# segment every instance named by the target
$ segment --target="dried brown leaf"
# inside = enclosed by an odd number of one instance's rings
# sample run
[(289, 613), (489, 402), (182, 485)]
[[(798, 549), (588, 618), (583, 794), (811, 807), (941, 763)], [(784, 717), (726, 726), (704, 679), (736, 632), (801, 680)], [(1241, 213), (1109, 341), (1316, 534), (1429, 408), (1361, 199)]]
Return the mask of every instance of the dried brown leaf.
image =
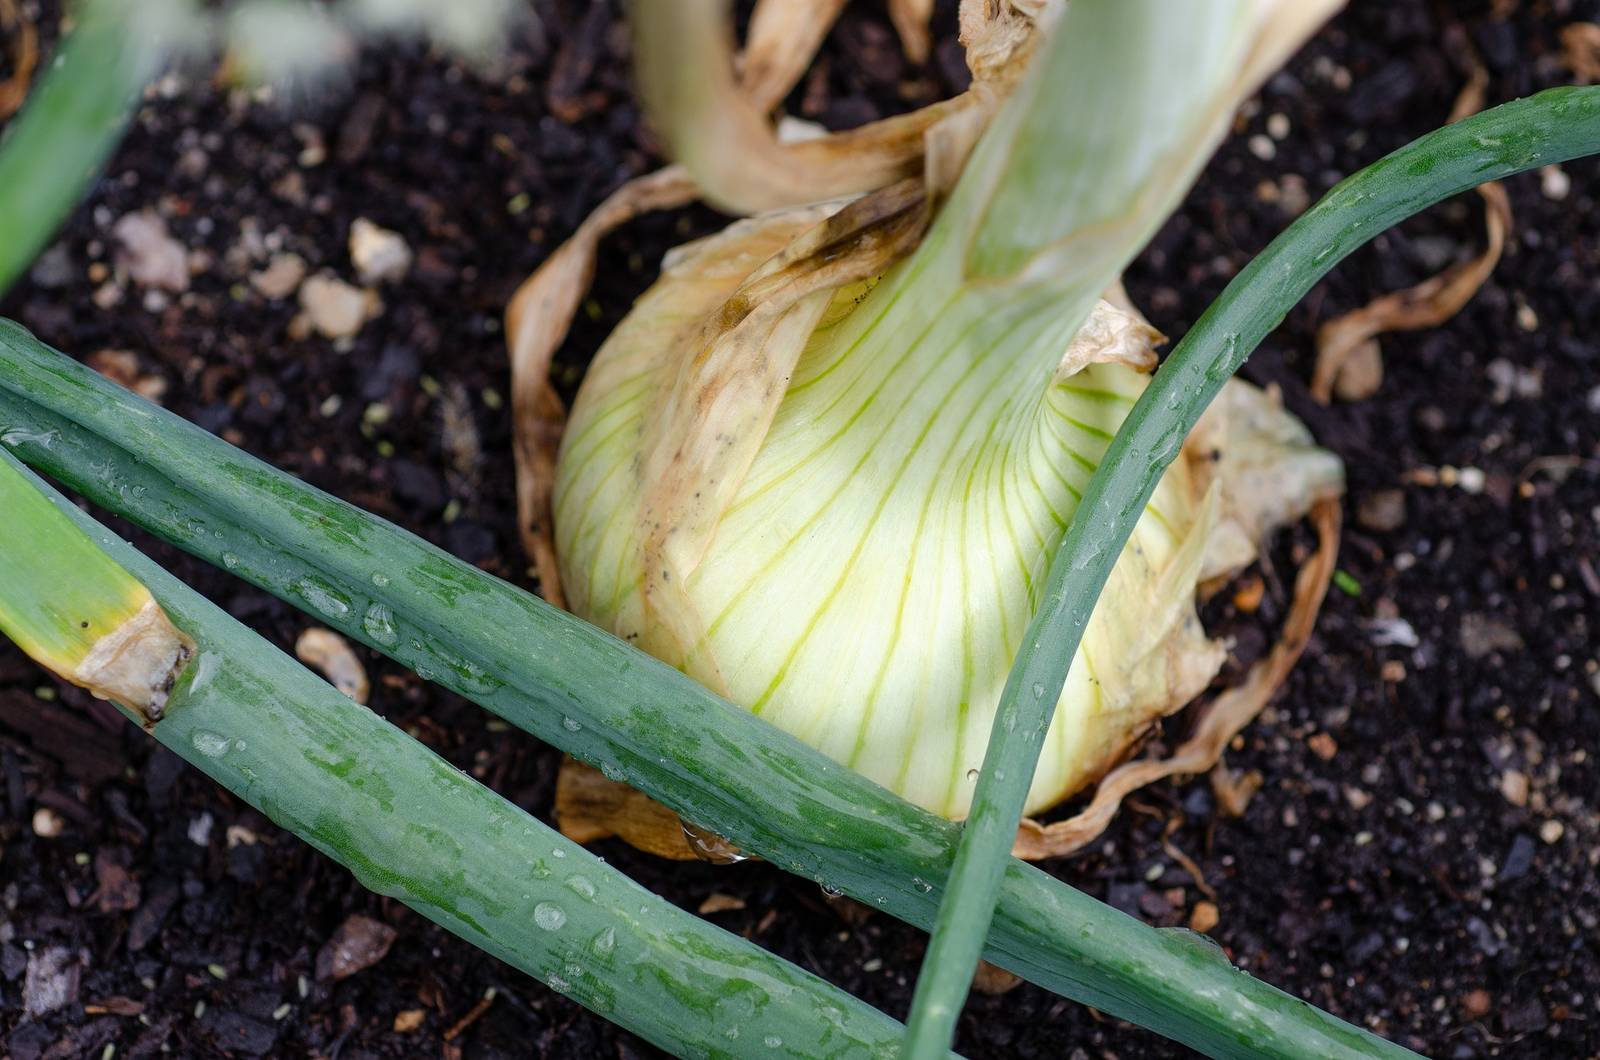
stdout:
[(1576, 83), (1585, 85), (1600, 82), (1600, 23), (1588, 22), (1576, 22), (1563, 27), (1559, 34), (1563, 63), (1572, 73)]
[(838, 288), (875, 277), (916, 246), (927, 221), (920, 181), (909, 179), (854, 201), (794, 237), (783, 250), (749, 275), (689, 343), (697, 355), (685, 359), (669, 390), (651, 408), (641, 444), (644, 490), (639, 523), (646, 528), (643, 595), (654, 620), (638, 644), (653, 655), (681, 665), (716, 690), (723, 686), (715, 671), (696, 668), (690, 654), (703, 628), (683, 587), (702, 559), (717, 526), (759, 450), (785, 392), (785, 384), (810, 335)]
[(746, 908), (746, 902), (742, 899), (732, 895), (715, 892), (702, 901), (697, 911), (701, 916), (722, 912), (742, 910)]
[(1337, 499), (1320, 500), (1310, 515), (1319, 535), (1319, 548), (1298, 573), (1293, 604), (1280, 639), (1266, 659), (1254, 666), (1241, 684), (1218, 695), (1200, 718), (1192, 736), (1168, 758), (1132, 761), (1114, 769), (1102, 779), (1089, 806), (1074, 817), (1047, 825), (1028, 819), (1021, 822), (1013, 852), (1019, 858), (1035, 860), (1075, 853), (1100, 836), (1127, 795), (1151, 783), (1175, 775), (1204, 773), (1216, 764), (1230, 740), (1252, 720), (1279, 689), (1307, 643), (1333, 573), (1338, 550), (1340, 511)]
[[(1326, 405), (1336, 393), (1345, 401), (1372, 395), (1382, 377), (1381, 355), (1375, 344), (1376, 337), (1387, 332), (1417, 330), (1438, 326), (1453, 317), (1478, 291), (1496, 268), (1513, 222), (1508, 195), (1497, 181), (1476, 188), (1485, 203), (1486, 246), (1478, 256), (1453, 266), (1414, 287), (1384, 295), (1362, 307), (1322, 324), (1316, 336), (1317, 353), (1310, 390), (1315, 399)], [(1458, 96), (1450, 120), (1459, 121), (1483, 108), (1488, 80), (1487, 70), (1479, 62)]]
[(35, 24), (14, 0), (0, 0), (0, 27), (7, 35), (16, 34), (12, 62), (13, 73), (0, 84), (0, 121), (5, 120), (20, 109), (29, 91), (38, 60), (37, 31)]
[(647, 0), (634, 6), (632, 20), (640, 90), (656, 125), (677, 158), (693, 174), (707, 202), (734, 213), (751, 214), (801, 203), (822, 201), (878, 188), (920, 173), (924, 134), (935, 122), (976, 102), (970, 94), (823, 138), (781, 142), (765, 112), (735, 78), (726, 4), (718, 0)]
[(975, 992), (988, 996), (998, 996), (1009, 992), (1021, 984), (1022, 980), (1019, 976), (987, 961), (980, 961), (973, 980), (972, 988)]
[(738, 63), (740, 88), (754, 110), (765, 115), (779, 105), (799, 81), (815, 56), (823, 38), (836, 20), (846, 0), (762, 0), (756, 5), (748, 28), (745, 49)]
[(516, 292), (506, 310), (506, 330), (510, 352), (519, 528), (525, 550), (534, 564), (544, 598), (559, 607), (564, 603), (552, 540), (551, 494), (557, 452), (565, 422), (566, 408), (548, 378), (553, 357), (566, 335), (575, 312), (591, 284), (599, 241), (608, 233), (643, 212), (684, 205), (694, 200), (697, 188), (682, 167), (673, 166), (628, 182), (610, 195)]
[(933, 0), (888, 0), (888, 15), (901, 41), (902, 47), (908, 58), (919, 64), (926, 61), (931, 51), (931, 39), (930, 24), (933, 11)]
[(690, 846), (677, 814), (627, 785), (607, 778), (600, 771), (569, 757), (564, 757), (558, 777), (555, 807), (556, 822), (563, 835), (575, 842), (586, 844), (615, 836), (645, 852), (673, 860), (697, 860), (697, 855)]

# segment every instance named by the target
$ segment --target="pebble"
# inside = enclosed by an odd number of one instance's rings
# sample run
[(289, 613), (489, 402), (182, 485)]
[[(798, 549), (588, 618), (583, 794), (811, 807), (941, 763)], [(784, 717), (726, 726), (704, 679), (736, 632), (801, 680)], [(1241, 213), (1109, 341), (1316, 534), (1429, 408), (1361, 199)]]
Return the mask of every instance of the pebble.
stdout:
[(1540, 826), (1539, 833), (1540, 839), (1548, 845), (1553, 845), (1560, 841), (1564, 834), (1564, 826), (1560, 820), (1551, 819), (1546, 821)]
[(310, 324), (317, 332), (330, 339), (352, 338), (375, 313), (375, 299), (371, 294), (332, 275), (320, 273), (305, 280), (300, 287), (300, 303)]
[(137, 355), (133, 351), (116, 349), (103, 349), (90, 354), (85, 362), (101, 375), (154, 403), (160, 403), (167, 390), (167, 381), (162, 376), (143, 372)]
[(1473, 612), (1462, 615), (1460, 622), (1459, 639), (1463, 650), (1470, 659), (1479, 659), (1494, 652), (1519, 651), (1525, 646), (1520, 634), (1501, 619), (1486, 614)]
[(421, 1027), (425, 1018), (425, 1011), (421, 1009), (407, 1009), (396, 1014), (393, 1021), (392, 1028), (395, 1033), (412, 1033)]
[(1530, 782), (1527, 775), (1517, 770), (1506, 770), (1501, 776), (1499, 785), (1501, 793), (1508, 803), (1519, 808), (1527, 805), (1530, 787)]
[(1505, 358), (1495, 358), (1484, 369), (1492, 385), (1491, 401), (1496, 405), (1504, 404), (1513, 398), (1537, 399), (1543, 395), (1543, 376), (1537, 371), (1517, 365)]
[(1335, 394), (1341, 401), (1350, 402), (1362, 401), (1372, 397), (1381, 388), (1384, 372), (1381, 350), (1376, 339), (1370, 339), (1356, 347), (1345, 360), (1334, 379), (1333, 389)]
[(76, 271), (70, 251), (64, 243), (57, 243), (40, 255), (30, 271), (30, 277), (35, 284), (46, 289), (55, 289), (67, 286), (76, 278)]
[(177, 292), (188, 290), (190, 277), (188, 255), (184, 246), (171, 236), (163, 219), (150, 210), (125, 215), (113, 225), (112, 234), (119, 244), (117, 263), (137, 284)]
[(1365, 495), (1359, 500), (1356, 514), (1358, 523), (1364, 528), (1379, 532), (1391, 532), (1403, 526), (1407, 517), (1407, 506), (1405, 492), (1400, 489), (1382, 489)]
[(1493, 1005), (1492, 996), (1484, 989), (1474, 989), (1462, 997), (1461, 1006), (1463, 1017), (1469, 1020), (1481, 1019), (1491, 1011)]
[(1203, 934), (1207, 933), (1218, 925), (1220, 918), (1218, 907), (1210, 901), (1203, 900), (1196, 903), (1191, 912), (1189, 923), (1190, 930)]
[(342, 980), (376, 964), (385, 957), (398, 934), (393, 927), (369, 917), (357, 914), (346, 919), (319, 951), (316, 960), (316, 975), (319, 980)]
[(70, 950), (61, 946), (51, 946), (34, 951), (28, 959), (22, 993), (24, 1019), (35, 1019), (73, 1004), (77, 1001), (81, 976), (81, 962)]
[(64, 828), (64, 820), (60, 814), (48, 807), (40, 807), (33, 813), (31, 822), (33, 832), (41, 838), (52, 839), (60, 836)]
[(1331, 735), (1325, 732), (1318, 732), (1307, 739), (1307, 745), (1317, 757), (1324, 761), (1330, 761), (1336, 756), (1338, 749), (1337, 743)]
[(1277, 149), (1275, 143), (1271, 137), (1263, 134), (1255, 134), (1248, 139), (1247, 146), (1252, 155), (1263, 161), (1270, 161), (1275, 157)]
[(373, 285), (385, 282), (396, 282), (404, 278), (411, 266), (413, 259), (412, 251), (402, 236), (395, 232), (381, 227), (365, 218), (358, 218), (351, 226), (348, 243), (350, 255), (362, 284)]
[(1556, 201), (1561, 201), (1566, 199), (1570, 192), (1571, 186), (1571, 179), (1559, 165), (1550, 165), (1541, 168), (1540, 173), (1541, 192), (1546, 198)]
[(268, 299), (276, 300), (286, 298), (299, 288), (307, 272), (306, 262), (298, 255), (291, 253), (273, 255), (266, 268), (251, 273), (250, 282), (254, 289)]

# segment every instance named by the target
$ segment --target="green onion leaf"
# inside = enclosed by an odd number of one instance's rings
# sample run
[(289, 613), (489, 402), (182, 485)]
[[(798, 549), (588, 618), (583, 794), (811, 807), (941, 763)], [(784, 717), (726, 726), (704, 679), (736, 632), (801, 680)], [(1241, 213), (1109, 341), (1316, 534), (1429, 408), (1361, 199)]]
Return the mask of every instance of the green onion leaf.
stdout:
[[(365, 887), (389, 896), (590, 1009), (679, 1055), (882, 1056), (903, 1031), (899, 1023), (842, 990), (649, 892), (341, 693), (211, 604), (0, 454), (0, 475), (14, 476), (71, 533), (101, 550), (102, 562), (132, 571), (195, 640), (198, 650), (150, 734), (185, 760), (352, 872)], [(1, 554), (49, 555), (51, 543), (11, 538)]]
[[(25, 460), (121, 516), (317, 616), (318, 620), (427, 676), (545, 741), (617, 776), (743, 849), (921, 927), (932, 925), (960, 832), (955, 824), (918, 809), (631, 646), (381, 520), (274, 469), (46, 347), (16, 324), (0, 321), (0, 438)], [(1008, 862), (987, 955), (993, 962), (1044, 987), (1217, 1056), (1237, 1055), (1241, 1036), (1267, 1055), (1346, 1057), (1410, 1054), (1235, 969), (1215, 948), (1197, 945), (1188, 934), (1155, 930), (1026, 864)]]

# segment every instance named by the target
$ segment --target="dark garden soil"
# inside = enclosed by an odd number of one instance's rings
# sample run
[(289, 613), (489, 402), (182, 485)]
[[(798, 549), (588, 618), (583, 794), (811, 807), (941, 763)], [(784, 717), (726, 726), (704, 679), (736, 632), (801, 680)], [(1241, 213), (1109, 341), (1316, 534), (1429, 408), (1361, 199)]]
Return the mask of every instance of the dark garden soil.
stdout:
[[(1288, 690), (1228, 757), (1264, 781), (1242, 818), (1222, 817), (1205, 782), (1143, 792), (1090, 854), (1049, 866), (1060, 877), (1156, 925), (1186, 924), (1214, 890), (1216, 939), (1251, 973), (1433, 1056), (1600, 1057), (1600, 208), (1600, 166), (1588, 161), (1508, 184), (1517, 222), (1510, 252), (1484, 291), (1447, 327), (1382, 339), (1388, 375), (1375, 398), (1320, 410), (1305, 395), (1316, 324), (1476, 250), (1483, 237), (1479, 200), (1465, 196), (1382, 238), (1324, 281), (1253, 358), (1245, 374), (1276, 384), (1350, 468), (1343, 574)], [(628, 89), (625, 39), (612, 8), (562, 0), (518, 33), (507, 61), (485, 74), (412, 48), (365, 56), (356, 73), (287, 107), (187, 76), (160, 82), (90, 200), (1, 310), (75, 356), (131, 350), (134, 379), (165, 387), (164, 405), (315, 484), (383, 515), (495, 573), (529, 585), (515, 530), (501, 309), (509, 293), (613, 186), (658, 164)], [(111, 1055), (396, 1057), (651, 1056), (655, 1050), (375, 894), (75, 690), (56, 684), (7, 646), (0, 654), (0, 1041), (14, 1059)], [(1181, 210), (1127, 276), (1129, 289), (1163, 330), (1179, 336), (1250, 256), (1337, 178), (1444, 121), (1476, 50), (1489, 70), (1491, 102), (1565, 81), (1557, 32), (1571, 21), (1600, 20), (1597, 0), (1360, 0), (1268, 86)], [(724, 895), (712, 919), (900, 1015), (925, 944), (922, 934), (764, 865), (669, 864), (605, 843), (606, 859), (688, 909)], [(877, 4), (853, 4), (791, 109), (831, 125), (850, 125), (954, 91), (963, 78), (949, 9), (927, 69), (902, 61)], [(377, 710), (537, 815), (549, 816), (558, 754), (366, 652)], [(342, 347), (297, 331), (295, 298), (267, 300), (248, 279), (282, 253), (352, 279), (346, 235), (358, 216), (400, 232), (417, 256), (408, 278), (381, 291), (385, 310)], [(971, 1057), (1169, 1057), (1183, 1049), (1027, 985), (971, 1001), (957, 1043)], [(664, 249), (719, 223), (708, 210), (643, 218), (606, 243), (597, 287), (566, 348), (560, 376), (569, 395), (586, 357), (649, 281)], [(191, 256), (192, 286), (181, 295), (143, 289), (115, 267), (114, 222), (153, 208)], [(276, 600), (135, 533), (180, 575), (278, 643), (290, 646), (308, 620)], [(1257, 617), (1212, 607), (1242, 661), (1258, 656), (1284, 607), (1296, 540), (1280, 544)], [(353, 913), (395, 929), (387, 955), (346, 979), (318, 978), (318, 954)], [(24, 6), (54, 38), (56, 5)]]

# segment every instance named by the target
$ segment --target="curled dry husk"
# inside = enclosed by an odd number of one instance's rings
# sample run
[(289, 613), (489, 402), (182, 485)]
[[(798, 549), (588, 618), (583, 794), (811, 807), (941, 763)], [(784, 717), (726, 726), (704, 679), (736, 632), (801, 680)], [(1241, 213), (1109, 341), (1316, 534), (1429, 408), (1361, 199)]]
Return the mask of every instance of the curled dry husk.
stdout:
[[(568, 606), (925, 808), (957, 819), (967, 812), (997, 700), (1053, 550), (1107, 444), (1145, 385), (1160, 337), (1116, 289), (1109, 292), (1067, 340), (1015, 306), (962, 297), (898, 315), (916, 334), (876, 326), (908, 287), (903, 260), (949, 189), (1008, 81), (981, 71), (1015, 69), (1030, 47), (1032, 18), (1053, 4), (964, 3), (963, 33), (977, 80), (971, 103), (928, 127), (923, 172), (857, 199), (768, 211), (668, 255), (663, 274), (598, 353), (578, 398), (555, 471), (555, 550)], [(1324, 545), (1302, 582), (1284, 643), (1237, 689), (1219, 699), (1171, 761), (1121, 767), (1083, 816), (1019, 834), (1018, 853), (1037, 858), (1076, 849), (1098, 832), (1125, 792), (1157, 776), (1210, 769), (1230, 735), (1261, 707), (1301, 649), (1330, 571), (1342, 470), (1268, 394), (1235, 381), (1158, 486), (1097, 606), (1050, 727), (1027, 807), (1044, 810), (1107, 774), (1158, 720), (1194, 699), (1215, 677), (1226, 652), (1204, 634), (1195, 612), (1196, 591), (1251, 562), (1268, 532), (1318, 504)], [(684, 856), (690, 848), (609, 782), (576, 765), (564, 771), (557, 809), (564, 829), (591, 839), (614, 833), (658, 852)], [(1245, 58), (1238, 85), (1254, 84), (1310, 26), (1309, 8), (1263, 5), (1287, 31), (1264, 34)], [(1055, 267), (1045, 253), (1016, 274), (1024, 288)], [(1037, 377), (1011, 363), (1041, 350), (1050, 366)], [(745, 193), (715, 166), (710, 179)]]
[[(1451, 319), (1473, 298), (1496, 269), (1513, 223), (1509, 197), (1500, 181), (1490, 181), (1475, 188), (1485, 205), (1486, 245), (1478, 255), (1456, 264), (1412, 287), (1384, 295), (1363, 306), (1324, 323), (1318, 330), (1311, 394), (1325, 405), (1336, 395), (1345, 400), (1361, 400), (1373, 395), (1382, 379), (1382, 355), (1376, 338), (1385, 333), (1433, 328)], [(1456, 99), (1449, 118), (1452, 123), (1479, 112), (1485, 103), (1489, 72), (1474, 55), (1474, 71)]]

